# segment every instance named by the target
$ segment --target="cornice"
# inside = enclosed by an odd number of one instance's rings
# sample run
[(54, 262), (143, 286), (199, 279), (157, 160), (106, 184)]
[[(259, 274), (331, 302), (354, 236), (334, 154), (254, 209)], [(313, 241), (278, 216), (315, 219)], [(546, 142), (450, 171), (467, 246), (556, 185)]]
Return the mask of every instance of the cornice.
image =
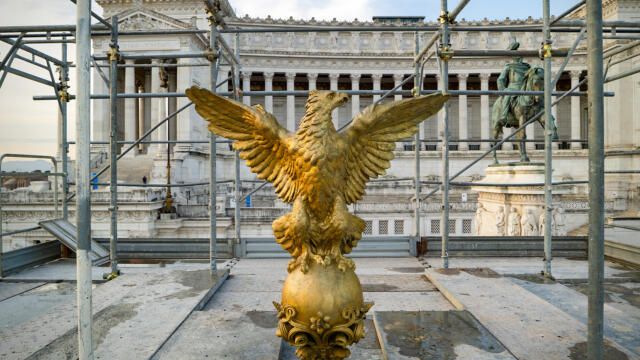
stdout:
[[(335, 18), (331, 20), (318, 20), (312, 17), (311, 19), (294, 19), (292, 16), (287, 19), (267, 17), (265, 18), (245, 16), (241, 17), (231, 17), (227, 19), (227, 23), (231, 25), (241, 25), (245, 26), (249, 25), (272, 26), (290, 25), (299, 26), (322, 26), (347, 27), (351, 26), (356, 27), (365, 27), (369, 26), (382, 27), (388, 27), (392, 31), (395, 27), (410, 26), (415, 26), (416, 22), (406, 22), (382, 23), (371, 21), (361, 21), (357, 18), (352, 21), (338, 20)], [(541, 25), (543, 20), (530, 17), (526, 19), (512, 19), (508, 18), (502, 19), (494, 19), (470, 20), (462, 19), (456, 22), (459, 25), (471, 26), (480, 25)], [(433, 20), (428, 22), (418, 23), (418, 25), (435, 26), (439, 24)]]

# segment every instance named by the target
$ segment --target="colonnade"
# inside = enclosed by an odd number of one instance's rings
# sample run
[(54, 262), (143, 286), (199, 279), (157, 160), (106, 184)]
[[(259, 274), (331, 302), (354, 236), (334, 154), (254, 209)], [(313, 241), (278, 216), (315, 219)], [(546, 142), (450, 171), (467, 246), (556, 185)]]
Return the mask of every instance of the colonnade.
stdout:
[[(399, 85), (409, 75), (402, 73), (354, 73), (335, 72), (320, 74), (316, 72), (302, 73), (290, 72), (278, 73), (274, 71), (246, 71), (241, 73), (242, 89), (249, 89), (253, 86), (265, 91), (280, 90), (311, 90), (319, 88), (319, 77), (323, 78), (323, 87), (332, 90), (361, 90), (363, 78), (367, 78), (367, 88), (377, 91)], [(187, 98), (178, 98), (171, 107), (167, 98), (154, 98), (146, 100), (124, 98), (123, 125), (124, 140), (133, 141), (146, 129), (166, 117), (171, 110), (186, 104)], [(450, 134), (456, 145), (455, 140), (489, 139), (492, 135), (491, 126), (491, 104), (495, 97), (487, 95), (479, 96), (479, 116), (469, 114), (470, 99), (468, 95), (459, 95), (457, 99), (457, 106), (450, 108), (450, 112), (457, 112), (455, 132)], [(145, 89), (136, 78), (135, 67), (125, 67), (122, 76), (124, 93), (177, 91), (192, 85), (192, 69), (188, 67), (177, 67), (175, 72), (170, 73), (170, 78), (161, 78), (161, 67), (153, 67), (145, 69), (150, 73), (150, 84)], [(463, 72), (451, 75), (457, 79), (457, 90), (468, 90), (470, 77), (474, 77), (472, 89), (487, 90), (496, 87), (491, 85), (492, 73), (488, 72), (472, 73)], [(176, 140), (196, 140), (196, 122), (188, 111), (178, 116)], [(580, 97), (570, 97), (570, 138), (576, 140), (581, 138), (581, 104)], [(94, 126), (94, 140), (107, 139), (108, 117), (108, 108), (97, 100), (94, 110), (96, 124), (104, 126)], [(295, 96), (287, 95), (285, 102), (285, 110), (281, 121), (288, 130), (295, 131), (297, 121)], [(366, 105), (379, 99), (380, 95), (367, 96), (361, 95), (352, 95), (350, 105), (349, 118), (353, 117)], [(244, 95), (241, 100), (248, 105), (259, 102), (264, 104), (265, 110), (274, 113), (274, 96), (266, 96), (258, 100), (249, 95)], [(152, 135), (151, 140), (167, 140), (167, 126), (163, 125)], [(568, 71), (572, 87), (580, 82), (581, 71)], [(421, 138), (435, 139), (441, 131), (439, 121), (437, 133), (425, 134), (425, 128), (421, 128)], [(94, 83), (96, 93), (104, 93), (102, 80), (96, 76)], [(464, 151), (469, 150), (471, 141), (467, 142), (457, 142), (457, 150)], [(480, 131), (472, 136), (469, 125), (473, 122), (479, 123)], [(485, 150), (490, 148), (491, 142), (480, 142), (475, 145), (476, 149)], [(526, 131), (528, 139), (535, 139), (534, 126), (529, 126)], [(161, 154), (166, 149), (163, 145), (154, 145), (149, 148)], [(333, 112), (334, 125), (339, 128), (339, 118), (337, 109)], [(581, 142), (574, 142), (570, 145), (572, 149), (582, 149)], [(426, 75), (433, 78), (432, 85), (439, 84), (437, 75)], [(192, 146), (180, 143), (176, 148), (184, 150)], [(274, 78), (284, 80), (278, 87), (274, 87)], [(504, 143), (503, 149), (509, 150), (514, 148), (511, 143)], [(527, 147), (533, 149), (535, 145), (527, 142)], [(394, 95), (395, 100), (401, 99), (403, 95)], [(148, 111), (151, 120), (143, 118)], [(133, 65), (133, 60), (126, 60), (126, 64)], [(411, 80), (404, 88), (410, 88), (412, 84)], [(372, 99), (361, 102), (362, 97)], [(157, 66), (161, 60), (153, 60)], [(221, 79), (227, 76), (221, 71)], [(557, 118), (557, 110), (554, 106), (554, 114)], [(224, 85), (220, 91), (228, 90)], [(505, 129), (506, 134), (513, 129)], [(143, 108), (150, 105), (150, 109)]]

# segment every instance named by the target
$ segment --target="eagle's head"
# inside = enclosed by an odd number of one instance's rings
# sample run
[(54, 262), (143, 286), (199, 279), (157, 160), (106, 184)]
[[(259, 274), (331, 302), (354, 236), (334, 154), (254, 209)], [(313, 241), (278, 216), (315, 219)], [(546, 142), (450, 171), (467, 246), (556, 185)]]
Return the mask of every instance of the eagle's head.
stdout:
[(341, 106), (346, 103), (349, 99), (348, 95), (344, 93), (340, 93), (332, 91), (327, 91), (325, 96), (326, 96), (328, 100), (327, 100), (331, 105), (331, 110), (332, 110)]
[(349, 100), (349, 96), (346, 94), (333, 91), (327, 91), (313, 90), (309, 92), (309, 97), (306, 104), (307, 112), (308, 113), (312, 112), (317, 114), (319, 113), (330, 114), (332, 110), (336, 108), (341, 106)]

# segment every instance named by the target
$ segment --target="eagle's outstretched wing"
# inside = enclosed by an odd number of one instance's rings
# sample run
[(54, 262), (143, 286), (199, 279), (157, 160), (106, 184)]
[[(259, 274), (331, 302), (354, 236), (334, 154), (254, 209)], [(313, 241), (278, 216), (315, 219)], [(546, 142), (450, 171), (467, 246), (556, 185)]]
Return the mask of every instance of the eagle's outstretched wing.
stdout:
[(273, 183), (277, 194), (286, 202), (292, 202), (297, 195), (298, 189), (296, 182), (300, 171), (304, 171), (296, 165), (296, 154), (292, 153), (292, 134), (279, 125), (275, 117), (260, 106), (250, 107), (235, 101), (214, 94), (207, 90), (194, 86), (186, 90), (186, 94), (195, 105), (196, 110), (203, 118), (209, 122), (209, 130), (218, 135), (233, 140), (233, 147), (240, 152), (240, 157), (245, 160), (251, 171), (257, 174), (258, 178), (266, 180)]
[(430, 95), (370, 106), (365, 109), (354, 118), (352, 123), (341, 135), (347, 144), (346, 151), (347, 181), (343, 192), (345, 200), (348, 204), (354, 203), (364, 195), (366, 182), (370, 179), (385, 174), (385, 170), (390, 167), (390, 162), (394, 157), (395, 142), (410, 137), (418, 131), (418, 124), (437, 112), (450, 97), (439, 93)]

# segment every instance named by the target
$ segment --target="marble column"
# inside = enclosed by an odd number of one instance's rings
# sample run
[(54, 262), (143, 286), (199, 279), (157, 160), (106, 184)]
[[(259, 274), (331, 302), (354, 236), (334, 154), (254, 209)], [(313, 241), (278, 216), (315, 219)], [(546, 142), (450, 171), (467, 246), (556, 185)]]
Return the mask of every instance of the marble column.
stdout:
[[(356, 116), (360, 111), (360, 96), (358, 95), (352, 95), (351, 98), (352, 105), (351, 116), (352, 118)], [(362, 74), (354, 73), (350, 74), (351, 82), (351, 89), (354, 90), (359, 90), (359, 82)]]
[[(426, 125), (427, 121), (425, 121), (429, 118), (424, 118), (422, 122), (419, 125), (418, 135), (420, 140), (424, 140), (426, 137)], [(424, 87), (426, 76), (425, 77), (423, 73), (423, 77), (421, 80), (421, 87), (420, 91), (424, 90), (426, 88)], [(419, 147), (421, 150), (426, 148), (425, 147), (425, 143), (421, 142)]]
[[(286, 98), (286, 117), (287, 129), (292, 132), (296, 130), (296, 126), (295, 111), (295, 97), (292, 95), (288, 95)], [(286, 77), (287, 91), (294, 91), (294, 82), (296, 73), (292, 72), (287, 72)]]
[[(157, 115), (157, 119), (155, 123), (159, 123), (167, 117), (168, 98), (164, 97), (156, 98)], [(158, 91), (161, 93), (168, 93), (168, 75), (164, 69), (158, 68), (158, 75), (160, 81)], [(166, 141), (168, 132), (168, 123), (166, 122), (156, 130), (158, 138), (158, 141)], [(165, 157), (166, 155), (167, 144), (157, 144), (157, 153), (158, 157)]]
[[(571, 96), (571, 139), (575, 140), (580, 139), (581, 135), (581, 116), (580, 101), (580, 97), (576, 96)], [(570, 71), (571, 81), (571, 88), (577, 86), (580, 80), (581, 71)], [(571, 149), (582, 149), (582, 143), (575, 142), (571, 144)]]
[[(381, 89), (381, 80), (383, 75), (381, 74), (372, 74), (373, 90), (376, 91), (380, 91)], [(381, 97), (381, 95), (373, 95), (373, 102), (374, 102), (378, 101)]]
[[(191, 140), (192, 134), (192, 122), (191, 115), (193, 112), (192, 107), (191, 109), (187, 109), (179, 113), (176, 118), (177, 124), (177, 140)], [(191, 86), (192, 67), (182, 66), (177, 68), (177, 89), (185, 89)], [(192, 147), (191, 144), (176, 144), (173, 151), (178, 151), (189, 152)], [(178, 97), (176, 106), (179, 109), (186, 105), (189, 101), (189, 99), (185, 97)], [(190, 59), (178, 59), (178, 64), (188, 63)], [(223, 84), (218, 90), (223, 91), (227, 90), (227, 85)]]
[[(340, 74), (335, 73), (331, 73), (330, 75), (329, 73), (330, 83), (330, 90), (333, 91), (337, 91), (338, 89), (338, 81)], [(332, 119), (334, 127), (337, 129), (339, 128), (339, 110), (335, 108), (332, 112)]]
[[(394, 88), (400, 85), (404, 79), (404, 74), (393, 74), (394, 84)], [(396, 150), (403, 150), (404, 148), (403, 144), (399, 143), (401, 142), (396, 142)], [(402, 95), (401, 94), (397, 94), (395, 95), (394, 96), (394, 101), (397, 101), (402, 99)], [(401, 88), (397, 90), (402, 90)]]
[[(558, 104), (552, 107), (552, 115), (554, 118), (557, 126), (559, 125), (558, 118), (558, 107), (560, 106), (560, 102)], [(552, 149), (556, 150), (560, 147), (558, 142), (552, 142)], [(557, 97), (556, 96), (552, 96), (552, 103), (556, 102)], [(555, 86), (552, 90), (552, 91), (556, 92), (556, 88)], [(555, 73), (553, 76), (555, 77)]]
[[(160, 114), (160, 106), (162, 98), (151, 98), (150, 103), (151, 104), (150, 115), (151, 122), (150, 125), (152, 129), (158, 123)], [(156, 93), (162, 92), (160, 85), (161, 84), (160, 77), (160, 71), (159, 67), (155, 66), (151, 68), (151, 88), (149, 92)], [(153, 154), (159, 151), (159, 144), (151, 144), (148, 148), (150, 149), (149, 153)], [(150, 140), (156, 141), (160, 140), (159, 131), (155, 130), (150, 136)], [(161, 60), (157, 59), (153, 59), (151, 64), (160, 64)]]
[[(109, 102), (105, 99), (97, 99), (92, 101), (92, 111), (93, 123), (91, 127), (92, 135), (92, 141), (108, 141), (109, 135)], [(92, 80), (93, 94), (109, 94), (108, 87), (105, 83), (104, 79), (101, 77), (97, 69), (93, 69), (93, 78)], [(95, 144), (91, 146), (91, 152), (107, 152), (109, 148), (109, 145), (103, 144)], [(102, 68), (108, 78), (109, 75), (108, 68)]]
[[(273, 81), (274, 73), (272, 72), (265, 72), (263, 73), (265, 84), (265, 91), (272, 91), (273, 89)], [(270, 113), (273, 113), (273, 96), (267, 95), (269, 96), (265, 96), (265, 110)]]
[[(489, 95), (480, 95), (481, 115), (481, 139), (488, 139), (491, 137), (490, 124), (490, 114)], [(490, 73), (481, 73), (479, 75), (481, 82), (481, 90), (489, 90), (489, 83)], [(480, 148), (483, 150), (487, 150), (491, 147), (489, 142), (481, 142)]]
[[(124, 101), (124, 137), (125, 141), (132, 141), (136, 140), (137, 125), (136, 122), (136, 98), (126, 98)], [(124, 92), (128, 94), (135, 93), (136, 91), (135, 76), (135, 67), (125, 67), (124, 88)], [(125, 155), (127, 157), (131, 157), (137, 155), (137, 147)], [(136, 62), (133, 60), (125, 60), (125, 65), (132, 65)], [(129, 146), (128, 143), (125, 147)]]
[[(468, 112), (467, 95), (461, 95), (458, 97), (459, 113), (458, 119), (459, 121), (459, 133), (458, 135), (459, 139), (464, 140), (468, 139)], [(462, 73), (457, 74), (459, 89), (462, 91), (467, 90), (467, 82), (468, 74)], [(458, 150), (463, 151), (468, 150), (468, 142), (459, 142), (458, 145)]]
[[(241, 74), (242, 80), (242, 88), (243, 92), (252, 90), (251, 89), (251, 80), (252, 72), (243, 71)], [(242, 100), (245, 105), (250, 106), (251, 106), (251, 96), (245, 95), (243, 95)]]
[[(139, 138), (144, 134), (145, 130), (145, 99), (141, 98), (136, 98), (136, 105), (138, 110), (137, 123), (137, 132), (136, 136)], [(144, 93), (144, 84), (142, 81), (136, 84), (136, 93), (140, 94)], [(137, 152), (143, 152), (148, 147), (143, 144), (139, 144), (137, 148)]]
[(307, 73), (308, 85), (308, 90), (316, 90), (317, 81), (318, 73)]
[[(393, 75), (394, 83), (394, 88), (398, 86), (404, 79), (404, 74), (395, 74)], [(401, 100), (403, 95), (397, 94), (395, 95), (394, 96), (394, 100)], [(401, 90), (403, 89), (399, 89), (397, 90)]]
[[(437, 138), (439, 139), (443, 139), (444, 133), (444, 111), (442, 108), (437, 114)], [(437, 89), (441, 91), (442, 90), (441, 77), (439, 74), (436, 74), (437, 88)], [(439, 142), (435, 145), (437, 150), (441, 150), (442, 148), (442, 144), (443, 143)]]
[[(175, 71), (170, 71), (168, 77), (168, 92), (177, 92), (177, 75)], [(176, 121), (174, 116), (167, 123), (168, 133), (168, 137), (171, 141), (176, 139)], [(177, 98), (167, 98), (167, 113), (170, 114), (174, 113), (177, 109), (176, 106), (177, 102)], [(175, 145), (168, 145), (173, 149)]]

